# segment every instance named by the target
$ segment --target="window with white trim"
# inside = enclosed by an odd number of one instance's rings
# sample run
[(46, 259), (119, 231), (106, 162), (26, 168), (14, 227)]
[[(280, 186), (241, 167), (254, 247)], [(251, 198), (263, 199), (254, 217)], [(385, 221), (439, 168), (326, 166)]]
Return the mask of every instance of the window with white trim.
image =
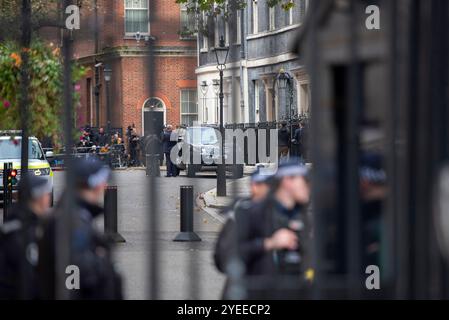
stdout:
[(196, 89), (182, 89), (181, 92), (181, 124), (191, 126), (198, 121), (198, 107), (197, 94), (198, 94)]
[(125, 34), (134, 34), (138, 32), (142, 34), (149, 34), (149, 13), (148, 0), (125, 0)]
[(195, 37), (193, 33), (196, 28), (195, 18), (194, 17), (192, 13), (188, 12), (188, 9), (186, 4), (180, 4), (180, 18), (181, 38), (191, 38)]
[(275, 25), (275, 7), (269, 7), (269, 31), (275, 30), (276, 26)]
[(206, 52), (208, 51), (209, 43), (209, 38), (207, 33), (208, 31), (208, 17), (206, 13), (204, 11), (202, 14), (202, 27), (199, 29), (201, 30), (199, 34), (201, 40), (201, 44), (200, 49), (202, 52)]
[(257, 34), (258, 32), (258, 4), (257, 0), (252, 0), (252, 32), (253, 34)]

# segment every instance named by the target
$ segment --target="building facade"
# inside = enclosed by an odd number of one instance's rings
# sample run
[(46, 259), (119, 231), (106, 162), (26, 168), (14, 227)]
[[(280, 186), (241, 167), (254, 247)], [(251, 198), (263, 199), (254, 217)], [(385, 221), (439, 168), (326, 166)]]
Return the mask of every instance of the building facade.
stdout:
[[(228, 61), (224, 75), (224, 123), (253, 123), (286, 120), (309, 112), (309, 81), (300, 59), (293, 51), (292, 42), (303, 22), (308, 5), (309, 0), (294, 0), (295, 6), (287, 11), (279, 6), (270, 8), (266, 0), (248, 0), (245, 8), (236, 12), (231, 12), (226, 20), (223, 15), (216, 17), (205, 15), (203, 22), (206, 32), (198, 32), (198, 66), (196, 70), (198, 83), (199, 111), (198, 118), (201, 123), (214, 124), (219, 122), (219, 74), (216, 67), (217, 63), (213, 48), (219, 46), (220, 37), (224, 38), (226, 45), (230, 47)], [(276, 80), (283, 71), (292, 77), (288, 86), (282, 88)]]
[[(195, 120), (197, 104), (197, 87), (195, 69), (197, 63), (196, 38), (182, 33), (189, 22), (185, 9), (174, 1), (158, 0), (92, 0), (90, 4), (80, 8), (81, 20), (80, 30), (73, 30), (74, 59), (80, 64), (89, 68), (88, 74), (75, 87), (81, 98), (77, 114), (77, 127), (87, 124), (94, 126), (108, 126), (108, 116), (112, 128), (125, 128), (133, 124), (141, 135), (149, 130), (149, 121), (156, 119), (154, 125), (159, 128), (166, 124), (175, 125)], [(110, 98), (109, 110), (107, 110), (106, 87), (104, 75), (105, 68), (109, 68), (112, 72), (109, 86)], [(154, 51), (154, 70), (148, 70), (148, 43), (152, 39)], [(59, 34), (52, 29), (44, 30), (47, 37), (57, 38)], [(149, 96), (149, 76), (150, 72), (154, 80), (152, 96)]]

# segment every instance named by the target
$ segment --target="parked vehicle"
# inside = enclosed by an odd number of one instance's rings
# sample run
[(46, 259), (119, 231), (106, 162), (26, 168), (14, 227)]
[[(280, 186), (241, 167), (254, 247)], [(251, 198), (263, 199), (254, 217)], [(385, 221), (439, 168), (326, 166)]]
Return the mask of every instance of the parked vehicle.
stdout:
[[(177, 166), (182, 170), (187, 170), (187, 177), (194, 177), (197, 172), (209, 170), (217, 171), (220, 155), (220, 147), (219, 132), (217, 128), (208, 126), (204, 126), (202, 127), (190, 127), (186, 129), (183, 136), (179, 137), (183, 144), (183, 150), (190, 150), (188, 162), (185, 156), (180, 156), (176, 162)], [(232, 172), (233, 178), (237, 179), (243, 177), (244, 168), (244, 164), (226, 164), (226, 170)], [(225, 149), (225, 162), (230, 152), (231, 148), (233, 147), (231, 142), (226, 142)]]
[[(19, 131), (0, 131), (0, 203), (3, 203), (3, 171), (5, 163), (13, 163), (13, 169), (17, 171), (16, 181), (18, 185), (21, 175), (21, 152), (22, 138)], [(34, 137), (29, 137), (29, 158), (28, 169), (36, 175), (47, 178), (53, 188), (53, 172), (47, 159), (47, 157), (52, 157), (53, 153), (49, 151), (45, 154), (38, 139)], [(15, 197), (17, 193), (16, 187), (13, 191), (13, 197)]]

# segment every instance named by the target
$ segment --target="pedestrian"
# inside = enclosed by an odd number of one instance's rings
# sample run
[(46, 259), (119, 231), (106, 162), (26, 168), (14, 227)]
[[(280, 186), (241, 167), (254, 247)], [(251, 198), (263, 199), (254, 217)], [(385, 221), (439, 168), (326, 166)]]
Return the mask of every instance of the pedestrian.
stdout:
[(299, 122), (299, 126), (300, 127), (295, 130), (292, 142), (296, 149), (296, 154), (295, 156), (299, 159), (300, 163), (304, 163), (305, 161), (305, 142), (306, 144), (305, 137), (305, 127), (303, 122)]
[(173, 131), (173, 127), (171, 125), (167, 125), (165, 130), (161, 135), (162, 148), (165, 156), (167, 171), (166, 177), (174, 177), (178, 176), (178, 171), (175, 165), (172, 161), (171, 156), (171, 152), (173, 148), (177, 143), (177, 137), (174, 133)]
[[(79, 290), (71, 290), (66, 293), (74, 300), (118, 300), (122, 299), (121, 277), (117, 272), (112, 261), (112, 253), (111, 240), (97, 229), (94, 220), (103, 214), (103, 205), (104, 193), (111, 172), (109, 168), (100, 161), (95, 159), (82, 159), (74, 164), (75, 184), (75, 191), (74, 206), (72, 211), (70, 245), (68, 249), (70, 254), (70, 265), (79, 267)], [(57, 273), (55, 267), (56, 255), (55, 251), (56, 237), (56, 225), (60, 225), (63, 215), (67, 214), (65, 202), (67, 198), (63, 197), (55, 211), (55, 217), (44, 229), (44, 235), (40, 245), (43, 256), (40, 268), (45, 274), (43, 278), (49, 280), (43, 285), (44, 299), (55, 299), (55, 277)]]
[[(307, 236), (305, 229), (307, 222), (306, 207), (309, 201), (310, 191), (307, 177), (309, 172), (306, 167), (298, 164), (297, 160), (293, 159), (279, 165), (278, 170), (271, 180), (271, 190), (265, 200), (252, 206), (246, 211), (236, 215), (236, 221), (238, 241), (238, 254), (244, 265), (245, 274), (248, 286), (246, 298), (255, 299), (263, 299), (298, 298), (302, 289), (301, 284), (305, 282), (306, 268), (305, 261), (304, 240)], [(297, 283), (297, 287), (289, 288), (281, 286), (280, 283), (286, 284)]]
[(138, 155), (140, 140), (140, 138), (135, 128), (131, 128), (130, 139), (129, 143), (130, 157), (130, 162), (131, 166), (136, 166), (140, 165)]
[(96, 138), (96, 145), (100, 147), (108, 147), (110, 143), (110, 138), (108, 134), (105, 131), (103, 127), (102, 126), (99, 130), (99, 132)]
[(291, 137), (290, 136), (290, 132), (287, 127), (287, 123), (286, 122), (282, 122), (281, 127), (278, 131), (278, 158), (280, 162), (283, 161), (287, 160), (289, 154)]
[[(214, 257), (214, 261), (216, 266), (219, 271), (227, 275), (227, 277), (222, 295), (223, 299), (230, 299), (235, 300), (243, 297), (235, 296), (233, 288), (239, 285), (242, 280), (243, 274), (238, 272), (243, 269), (238, 258), (238, 247), (235, 220), (236, 214), (240, 215), (246, 213), (254, 205), (263, 201), (268, 195), (270, 188), (270, 181), (272, 174), (265, 172), (263, 168), (258, 167), (251, 176), (250, 185), (250, 197), (237, 200), (228, 212), (227, 220), (222, 229), (219, 235), (215, 246)], [(238, 267), (240, 263), (240, 268)]]
[(42, 298), (40, 294), (39, 282), (38, 263), (39, 256), (38, 243), (41, 232), (42, 225), (42, 221), (50, 215), (51, 197), (51, 192), (52, 188), (47, 179), (30, 174), (26, 178), (28, 184), (24, 185), (25, 177), (23, 177), (19, 187), (21, 196), (20, 202), (12, 210), (11, 214), (0, 229), (0, 300), (15, 300), (19, 299), (30, 300), (34, 300)]

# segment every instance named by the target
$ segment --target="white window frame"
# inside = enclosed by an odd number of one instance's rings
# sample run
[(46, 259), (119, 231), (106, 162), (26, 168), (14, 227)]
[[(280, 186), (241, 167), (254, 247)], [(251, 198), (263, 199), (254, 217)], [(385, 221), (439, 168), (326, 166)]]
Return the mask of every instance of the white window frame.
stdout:
[[(199, 32), (199, 34), (201, 37), (201, 41), (200, 52), (208, 52), (209, 48), (209, 37), (203, 32)], [(202, 23), (201, 30), (206, 24), (206, 28), (208, 23), (208, 18), (205, 12), (202, 12)]]
[(147, 11), (148, 23), (148, 32), (146, 32), (140, 31), (140, 34), (143, 35), (150, 35), (151, 30), (150, 32), (149, 13), (150, 8), (149, 3), (149, 1), (147, 1), (147, 8), (127, 8), (126, 5), (126, 0), (124, 0), (124, 28), (125, 36), (133, 36), (138, 32), (127, 32), (126, 27), (126, 11), (129, 10), (145, 10)]
[[(229, 42), (230, 35), (229, 28), (229, 24), (228, 20), (226, 20), (224, 21), (225, 25), (225, 45), (229, 47), (230, 41)], [(223, 16), (223, 20), (225, 19)]]
[(258, 0), (252, 0), (252, 32), (253, 34), (257, 34), (259, 32), (258, 25)]
[[(189, 20), (189, 16), (187, 12), (187, 5), (183, 3), (181, 3), (180, 6), (180, 26), (182, 30), (184, 27), (184, 25), (182, 25), (182, 16), (184, 12), (185, 14), (188, 22)], [(194, 35), (190, 36), (192, 37), (184, 37), (180, 36), (181, 39), (190, 39), (194, 38)], [(189, 24), (189, 22), (186, 23)], [(189, 26), (188, 24), (187, 26)]]
[(293, 9), (295, 8), (290, 8), (289, 11), (289, 25), (293, 25), (294, 21), (293, 20)]
[[(181, 91), (179, 92), (180, 96), (180, 124), (184, 125), (188, 125), (189, 124), (183, 123), (183, 116), (189, 116), (196, 115), (197, 121), (201, 120), (199, 118), (198, 93), (198, 89), (196, 88), (184, 88), (179, 90)], [(194, 101), (196, 105), (196, 108), (197, 112), (195, 113), (184, 113), (182, 109), (182, 103), (184, 102), (182, 98), (182, 93), (185, 91), (189, 91), (189, 101), (188, 101), (190, 104), (190, 92), (195, 92), (197, 96), (196, 101)]]
[(236, 22), (236, 39), (235, 44), (240, 45), (241, 43), (241, 17), (242, 11), (240, 10), (238, 10), (236, 16), (237, 21)]
[(272, 31), (276, 29), (276, 24), (275, 22), (276, 18), (276, 14), (275, 7), (269, 7), (269, 19), (268, 31)]
[(254, 90), (255, 94), (254, 95), (255, 113), (255, 122), (258, 123), (260, 122), (260, 88), (259, 81), (257, 80), (255, 80), (254, 85)]

